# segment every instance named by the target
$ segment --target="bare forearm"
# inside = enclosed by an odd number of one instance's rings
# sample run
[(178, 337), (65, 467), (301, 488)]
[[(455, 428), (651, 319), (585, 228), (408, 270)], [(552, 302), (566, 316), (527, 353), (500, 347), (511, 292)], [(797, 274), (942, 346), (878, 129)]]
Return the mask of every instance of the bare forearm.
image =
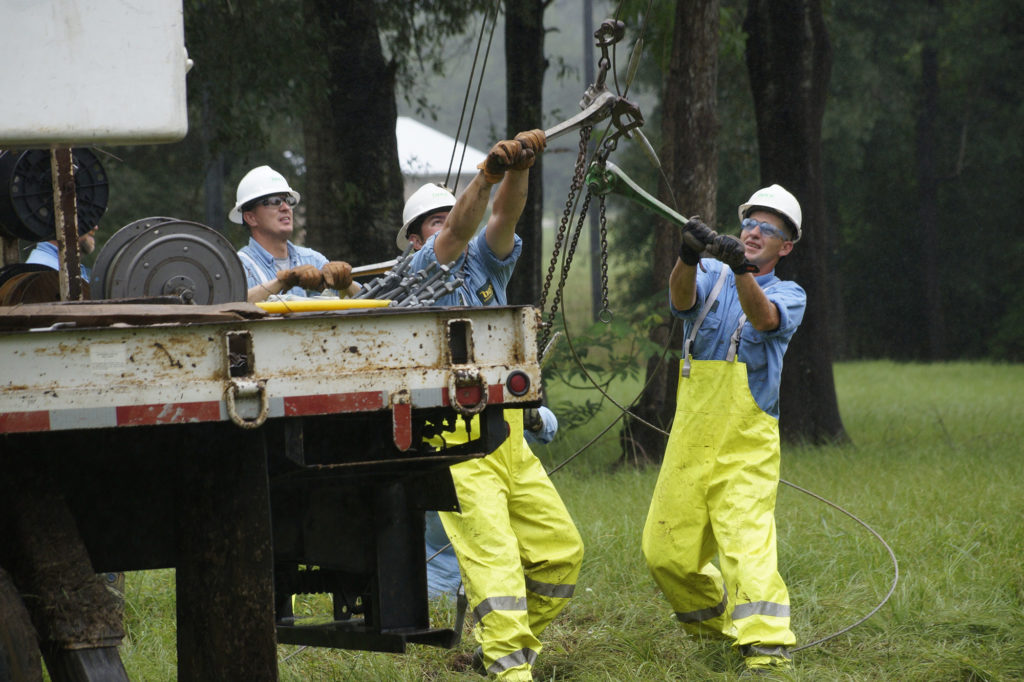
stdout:
[(525, 207), (528, 191), (529, 170), (508, 170), (496, 193), (491, 215), (486, 232), (486, 238), (491, 251), (500, 258), (506, 258), (514, 248), (515, 227)]
[(737, 294), (742, 308), (752, 326), (759, 331), (763, 332), (777, 329), (780, 323), (778, 308), (767, 297), (753, 276), (749, 274), (736, 275)]
[(455, 260), (463, 251), (483, 219), (490, 197), (491, 185), (487, 183), (482, 172), (478, 172), (464, 191), (458, 198), (447, 218), (444, 226), (435, 240), (434, 250), (439, 263), (448, 263)]
[(696, 302), (696, 266), (687, 265), (677, 258), (675, 265), (670, 275), (669, 285), (672, 304), (678, 311), (686, 311), (692, 308)]
[(271, 295), (279, 294), (284, 288), (283, 283), (279, 280), (275, 279), (268, 282), (259, 284), (247, 290), (247, 302), (252, 303), (265, 300)]

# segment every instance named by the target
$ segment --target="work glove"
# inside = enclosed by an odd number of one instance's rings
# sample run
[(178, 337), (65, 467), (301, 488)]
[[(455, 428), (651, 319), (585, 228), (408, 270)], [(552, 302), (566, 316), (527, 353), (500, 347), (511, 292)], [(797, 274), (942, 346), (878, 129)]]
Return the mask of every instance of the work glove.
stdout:
[(679, 257), (686, 265), (695, 266), (699, 263), (701, 253), (718, 235), (694, 215), (682, 228), (682, 240), (679, 252)]
[(731, 235), (718, 235), (707, 247), (707, 253), (730, 267), (735, 274), (757, 272), (757, 267), (746, 260), (744, 244), (736, 237)]
[(502, 180), (506, 171), (510, 169), (520, 157), (522, 152), (522, 146), (520, 142), (513, 140), (504, 140), (495, 144), (484, 161), (476, 167), (484, 172), (485, 180), (490, 184), (496, 184)]
[(513, 170), (525, 170), (530, 168), (534, 164), (537, 155), (546, 148), (546, 137), (543, 131), (538, 129), (518, 133), (515, 138), (522, 146), (522, 151), (511, 168)]
[(296, 286), (309, 290), (322, 290), (324, 287), (324, 274), (314, 266), (309, 264), (290, 269), (277, 271), (277, 279), (283, 283), (286, 290)]
[(523, 410), (524, 429), (535, 433), (540, 431), (544, 426), (542, 417), (539, 410), (536, 408), (529, 408)]
[(352, 284), (351, 266), (347, 262), (339, 261), (332, 261), (324, 265), (320, 271), (327, 287), (337, 290), (340, 292), (345, 290)]

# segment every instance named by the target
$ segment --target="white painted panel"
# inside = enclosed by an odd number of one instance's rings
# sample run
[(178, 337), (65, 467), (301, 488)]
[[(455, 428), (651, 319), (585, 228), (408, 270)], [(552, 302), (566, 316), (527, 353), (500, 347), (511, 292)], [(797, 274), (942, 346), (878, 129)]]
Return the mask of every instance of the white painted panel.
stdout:
[(19, 147), (98, 143), (147, 144), (180, 140), (187, 131), (184, 30), (181, 0), (1, 0), (0, 15), (0, 146)]

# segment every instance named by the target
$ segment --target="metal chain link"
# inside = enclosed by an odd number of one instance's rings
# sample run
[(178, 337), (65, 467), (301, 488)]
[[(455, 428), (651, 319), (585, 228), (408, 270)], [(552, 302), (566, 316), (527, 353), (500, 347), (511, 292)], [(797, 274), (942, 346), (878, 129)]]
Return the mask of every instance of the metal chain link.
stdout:
[[(588, 209), (592, 194), (588, 191), (584, 196), (584, 200), (576, 227), (573, 231), (571, 241), (565, 255), (565, 263), (560, 273), (559, 281), (548, 319), (548, 323), (545, 332), (549, 334), (560, 304), (565, 284), (583, 227), (585, 223)], [(546, 348), (547, 334), (541, 347)]]
[(605, 195), (599, 195), (599, 204), (601, 247), (600, 257), (601, 263), (602, 308), (598, 316), (601, 321), (607, 324), (611, 322), (612, 318), (608, 298), (608, 252), (607, 227)]
[[(542, 315), (546, 304), (551, 284), (573, 209), (576, 197), (583, 185), (586, 168), (586, 153), (592, 127), (587, 126), (580, 128), (580, 138), (578, 155), (575, 164), (573, 176), (555, 241), (539, 304)], [(550, 336), (558, 301), (556, 300), (548, 316), (548, 320), (543, 329), (539, 347), (542, 349), (546, 347)], [(560, 279), (564, 283), (565, 275), (564, 270)], [(557, 298), (561, 299), (559, 290)]]

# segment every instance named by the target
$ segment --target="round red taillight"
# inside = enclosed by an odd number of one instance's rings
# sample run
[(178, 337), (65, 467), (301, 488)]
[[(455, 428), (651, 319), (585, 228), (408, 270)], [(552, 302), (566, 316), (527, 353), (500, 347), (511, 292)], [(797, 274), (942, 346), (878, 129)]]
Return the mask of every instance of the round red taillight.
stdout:
[(506, 386), (509, 392), (515, 396), (520, 396), (524, 395), (529, 391), (531, 384), (529, 376), (524, 372), (518, 370), (509, 374), (506, 380)]

